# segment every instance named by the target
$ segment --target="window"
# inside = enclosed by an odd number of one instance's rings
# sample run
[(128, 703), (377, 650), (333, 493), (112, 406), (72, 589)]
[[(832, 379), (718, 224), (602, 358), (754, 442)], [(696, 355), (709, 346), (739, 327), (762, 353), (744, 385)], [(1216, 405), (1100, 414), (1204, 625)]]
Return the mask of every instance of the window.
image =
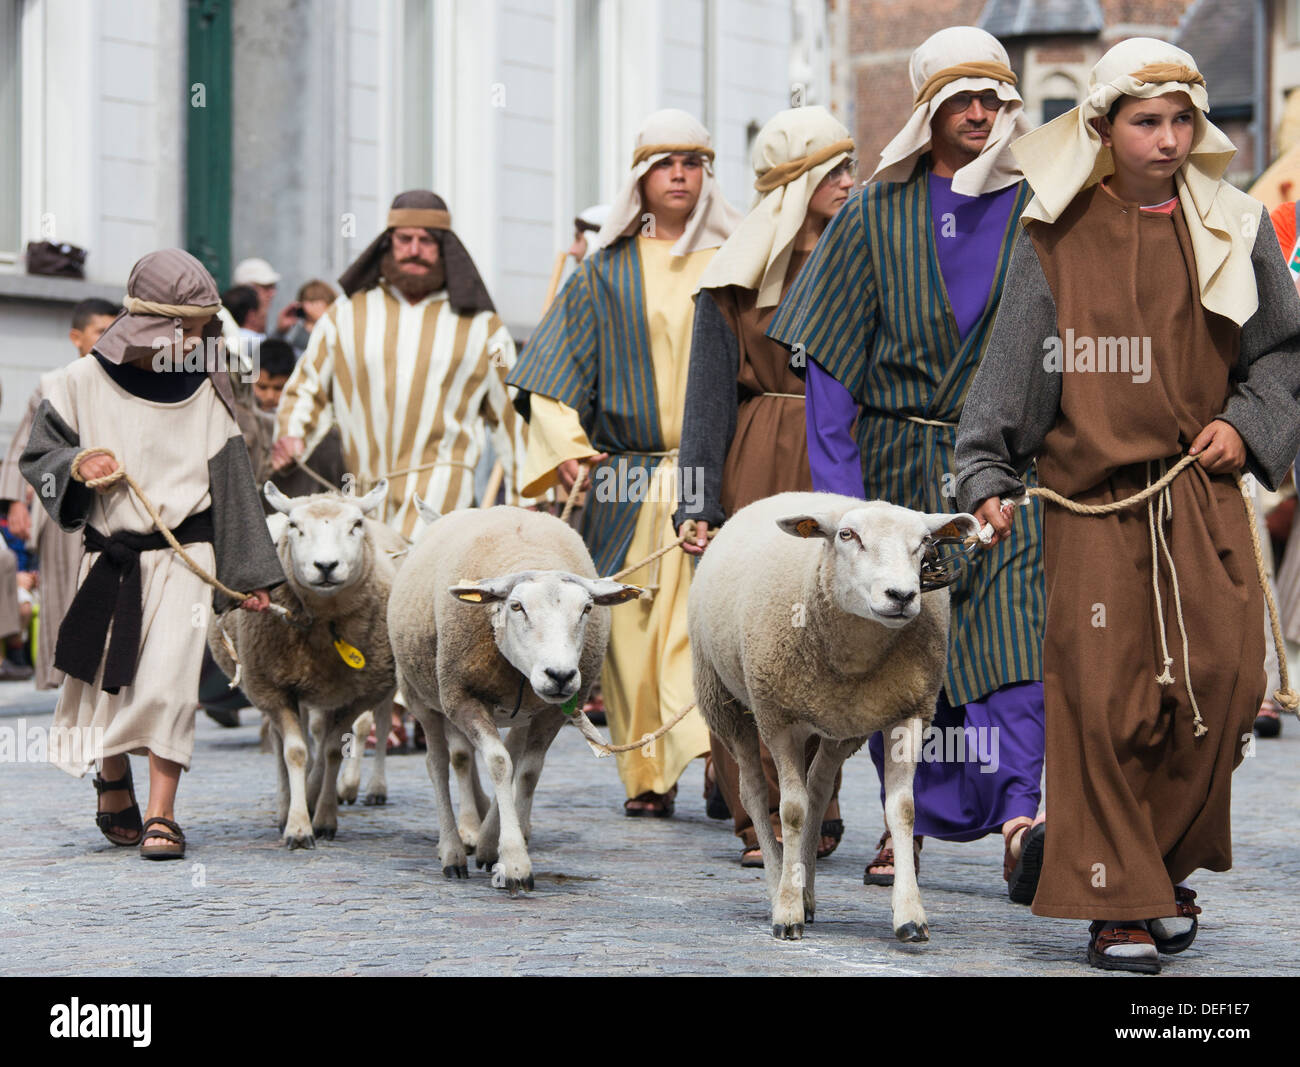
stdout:
[(1074, 98), (1057, 98), (1045, 98), (1042, 103), (1042, 122), (1047, 123), (1075, 107), (1077, 102)]
[(0, 153), (0, 257), (8, 259), (20, 252), (21, 234), (21, 80), (22, 76), (21, 57), (20, 12), (21, 0), (0, 0), (0, 146), (4, 146)]

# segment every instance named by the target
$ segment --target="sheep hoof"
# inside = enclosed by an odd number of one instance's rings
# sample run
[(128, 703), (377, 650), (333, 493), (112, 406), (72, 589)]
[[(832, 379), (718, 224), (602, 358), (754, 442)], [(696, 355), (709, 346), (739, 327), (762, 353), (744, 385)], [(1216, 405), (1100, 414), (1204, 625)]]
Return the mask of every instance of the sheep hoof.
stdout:
[(354, 794), (349, 796), (347, 795), (341, 796), (339, 799), (346, 803), (350, 805), (354, 805), (356, 801), (356, 795)]
[(530, 875), (524, 879), (508, 878), (504, 879), (504, 888), (508, 891), (511, 898), (517, 897), (521, 890), (533, 890), (534, 886), (534, 878)]
[(365, 806), (381, 806), (386, 805), (387, 798), (386, 793), (367, 793), (364, 799)]
[(801, 940), (803, 937), (803, 924), (799, 923), (787, 925), (778, 923), (772, 925), (772, 931), (773, 937), (779, 940)]
[(309, 834), (307, 835), (285, 837), (285, 843), (286, 847), (291, 850), (300, 849), (315, 849), (315, 840), (313, 836)]
[(315, 837), (324, 839), (333, 840), (336, 834), (336, 827), (315, 827), (314, 825), (313, 830)]
[(909, 922), (895, 930), (896, 937), (901, 942), (908, 943), (925, 942), (929, 940), (929, 925), (923, 922), (919, 925), (914, 922)]
[(448, 865), (441, 868), (445, 878), (450, 879), (454, 878), (463, 879), (468, 879), (469, 875), (467, 865)]

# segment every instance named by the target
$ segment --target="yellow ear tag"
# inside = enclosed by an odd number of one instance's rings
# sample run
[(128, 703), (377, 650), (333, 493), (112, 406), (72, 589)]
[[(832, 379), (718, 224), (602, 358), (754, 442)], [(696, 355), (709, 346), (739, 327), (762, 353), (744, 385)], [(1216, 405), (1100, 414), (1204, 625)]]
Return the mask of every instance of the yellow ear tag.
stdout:
[(462, 600), (477, 603), (481, 602), (483, 598), (481, 593), (474, 591), (469, 591), (458, 594), (458, 598)]
[(359, 650), (342, 639), (338, 634), (335, 627), (332, 623), (330, 629), (334, 646), (340, 657), (346, 665), (353, 669), (359, 670), (365, 667), (365, 657)]

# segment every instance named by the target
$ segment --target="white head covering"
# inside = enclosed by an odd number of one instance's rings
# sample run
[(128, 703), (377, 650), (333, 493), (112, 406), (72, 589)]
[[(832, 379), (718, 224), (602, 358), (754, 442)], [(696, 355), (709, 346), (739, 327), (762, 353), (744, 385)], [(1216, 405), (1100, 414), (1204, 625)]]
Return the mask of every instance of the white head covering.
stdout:
[(775, 306), (779, 301), (795, 238), (804, 220), (810, 200), (823, 178), (851, 155), (854, 146), (847, 129), (822, 106), (812, 106), (782, 110), (760, 129), (751, 153), (759, 198), (704, 271), (696, 291), (733, 285), (758, 290), (757, 307)]
[(1020, 180), (1020, 174), (1008, 150), (1010, 142), (1032, 129), (1015, 86), (1017, 78), (1010, 68), (1008, 54), (996, 38), (980, 28), (959, 25), (936, 32), (913, 52), (908, 71), (916, 99), (912, 115), (897, 136), (885, 147), (871, 181), (901, 182), (909, 180), (919, 157), (931, 148), (931, 123), (944, 101), (960, 92), (981, 93), (992, 89), (1006, 104), (995, 113), (988, 138), (978, 157), (956, 171), (952, 181), (952, 191), (969, 197), (1000, 190)]
[(1243, 325), (1259, 306), (1250, 257), (1262, 205), (1221, 179), (1236, 151), (1230, 140), (1205, 118), (1209, 97), (1192, 55), (1168, 43), (1150, 38), (1131, 38), (1110, 49), (1092, 69), (1089, 94), (1082, 104), (1017, 141), (1012, 150), (1035, 194), (1021, 218), (1053, 223), (1080, 192), (1114, 172), (1113, 158), (1089, 120), (1105, 115), (1122, 94), (1147, 99), (1177, 92), (1187, 93), (1196, 110), (1191, 154), (1175, 174), (1175, 183), (1195, 255), (1202, 306)]
[(687, 222), (682, 237), (673, 245), (672, 254), (678, 256), (721, 246), (742, 217), (725, 199), (713, 176), (711, 164), (714, 154), (709, 133), (697, 120), (679, 109), (665, 109), (652, 114), (646, 119), (637, 135), (631, 170), (627, 179), (611, 205), (610, 214), (595, 239), (595, 248), (604, 248), (620, 238), (636, 232), (643, 224), (643, 205), (640, 190), (640, 180), (653, 165), (675, 152), (695, 152), (705, 156), (706, 161), (699, 198)]

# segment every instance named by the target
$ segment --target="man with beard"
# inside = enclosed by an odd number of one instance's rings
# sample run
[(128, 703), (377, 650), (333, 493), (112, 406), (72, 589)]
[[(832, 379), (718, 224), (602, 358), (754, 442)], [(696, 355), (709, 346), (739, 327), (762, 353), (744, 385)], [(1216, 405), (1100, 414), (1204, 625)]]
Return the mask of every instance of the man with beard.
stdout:
[(515, 360), (515, 348), (467, 251), (453, 232), (445, 202), (433, 192), (418, 190), (399, 194), (391, 204), (386, 229), (339, 278), (344, 293), (317, 322), (307, 350), (282, 390), (272, 462), (277, 471), (314, 450), (333, 424), (340, 428), (346, 469), (360, 480), (359, 493), (387, 476), (390, 486), (384, 520), (405, 537), (412, 537), (418, 518), (413, 499), (417, 493), (441, 514), (473, 505), (474, 470), (480, 456), (484, 421), (492, 428), (495, 451), (505, 468), (508, 503), (520, 503), (515, 476), (524, 452), (524, 422), (513, 409), (504, 381)]

